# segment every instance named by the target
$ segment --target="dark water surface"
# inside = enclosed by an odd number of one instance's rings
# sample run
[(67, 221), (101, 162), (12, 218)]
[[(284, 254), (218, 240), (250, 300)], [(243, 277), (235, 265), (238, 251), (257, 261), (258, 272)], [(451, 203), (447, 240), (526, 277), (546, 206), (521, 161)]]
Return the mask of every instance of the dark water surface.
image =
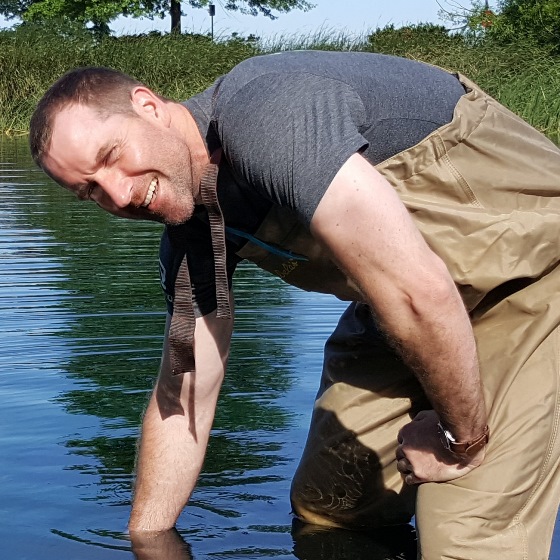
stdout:
[[(130, 507), (133, 465), (140, 418), (158, 369), (165, 315), (164, 300), (159, 285), (157, 262), (160, 225), (119, 220), (75, 199), (47, 180), (31, 163), (25, 139), (12, 141), (0, 139), (0, 329), (0, 558), (17, 560), (29, 558), (134, 559), (125, 530)], [(178, 522), (179, 534), (170, 534), (141, 560), (226, 559), (273, 558), (380, 560), (413, 558), (410, 532), (363, 534), (340, 531), (315, 531), (291, 525), (289, 485), (304, 443), (312, 405), (320, 375), (322, 347), (345, 305), (333, 298), (300, 292), (250, 266), (242, 265), (236, 277), (236, 325), (229, 368), (220, 399), (209, 452), (197, 490)], [(555, 544), (551, 558), (560, 559), (560, 548)]]

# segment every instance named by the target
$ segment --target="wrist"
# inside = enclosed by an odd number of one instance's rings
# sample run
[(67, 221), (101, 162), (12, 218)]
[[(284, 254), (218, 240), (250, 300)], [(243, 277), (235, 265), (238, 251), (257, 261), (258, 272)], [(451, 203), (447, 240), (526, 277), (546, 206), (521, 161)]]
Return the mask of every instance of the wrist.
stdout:
[(448, 429), (439, 422), (438, 425), (438, 432), (442, 445), (456, 457), (461, 463), (469, 463), (476, 459), (483, 458), (485, 453), (485, 448), (489, 440), (489, 428), (487, 424), (481, 433), (475, 437), (465, 441), (458, 441)]

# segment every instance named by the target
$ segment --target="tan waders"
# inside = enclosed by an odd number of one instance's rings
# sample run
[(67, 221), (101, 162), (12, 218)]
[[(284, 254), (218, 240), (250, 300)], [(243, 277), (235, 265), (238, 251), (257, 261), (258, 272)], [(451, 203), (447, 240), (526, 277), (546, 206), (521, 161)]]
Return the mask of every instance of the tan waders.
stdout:
[[(491, 437), (484, 464), (455, 482), (423, 484), (417, 489), (405, 486), (395, 464), (396, 434), (416, 409), (429, 407), (417, 381), (382, 339), (365, 304), (351, 303), (326, 345), (324, 367), (306, 447), (291, 488), (294, 511), (305, 521), (325, 525), (359, 528), (407, 522), (415, 511), (423, 560), (547, 560), (560, 496), (559, 382), (560, 338), (560, 151), (547, 139), (463, 78), (469, 91), (458, 103), (453, 121), (430, 135), (422, 142), (377, 166), (395, 188), (433, 250), (442, 257), (462, 293), (471, 317), (477, 342), (489, 418)], [(280, 223), (270, 218), (256, 235), (309, 258), (309, 262), (281, 260), (249, 245), (241, 254), (298, 286), (330, 292), (347, 299), (360, 299), (338, 271), (332, 270), (306, 234), (287, 217)]]

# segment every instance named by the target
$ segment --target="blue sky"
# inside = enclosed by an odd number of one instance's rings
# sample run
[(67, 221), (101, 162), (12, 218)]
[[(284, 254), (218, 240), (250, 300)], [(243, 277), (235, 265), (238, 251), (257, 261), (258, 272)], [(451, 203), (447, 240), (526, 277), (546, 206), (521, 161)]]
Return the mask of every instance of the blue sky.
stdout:
[[(429, 22), (442, 23), (438, 13), (442, 7), (451, 11), (455, 5), (470, 6), (470, 0), (440, 0), (438, 5), (437, 0), (391, 0), (387, 1), (359, 0), (314, 0), (315, 7), (307, 12), (295, 11), (281, 15), (277, 20), (272, 21), (262, 16), (252, 17), (224, 10), (222, 0), (214, 0), (216, 7), (216, 14), (214, 18), (214, 31), (216, 35), (228, 35), (235, 31), (243, 35), (253, 34), (263, 37), (270, 37), (292, 35), (308, 35), (321, 29), (338, 30), (351, 34), (357, 34), (389, 24), (400, 26), (407, 23)], [(140, 33), (152, 30), (168, 31), (170, 25), (168, 18), (163, 20), (135, 19), (127, 20), (121, 17), (110, 25), (116, 33)], [(188, 6), (183, 10), (188, 14), (182, 17), (182, 30), (205, 33), (210, 31), (210, 18), (206, 9), (194, 9)]]

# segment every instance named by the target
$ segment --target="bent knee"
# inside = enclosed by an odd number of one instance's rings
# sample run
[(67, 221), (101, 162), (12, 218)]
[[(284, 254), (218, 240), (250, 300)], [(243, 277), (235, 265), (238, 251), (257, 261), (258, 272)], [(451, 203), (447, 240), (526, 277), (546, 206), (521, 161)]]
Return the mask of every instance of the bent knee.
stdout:
[(414, 513), (416, 491), (414, 487), (405, 488), (400, 494), (392, 490), (353, 484), (343, 484), (339, 481), (329, 481), (320, 476), (306, 477), (296, 473), (291, 489), (290, 497), (293, 513), (304, 522), (322, 526), (355, 529), (371, 528), (389, 525), (396, 525), (409, 523)]

